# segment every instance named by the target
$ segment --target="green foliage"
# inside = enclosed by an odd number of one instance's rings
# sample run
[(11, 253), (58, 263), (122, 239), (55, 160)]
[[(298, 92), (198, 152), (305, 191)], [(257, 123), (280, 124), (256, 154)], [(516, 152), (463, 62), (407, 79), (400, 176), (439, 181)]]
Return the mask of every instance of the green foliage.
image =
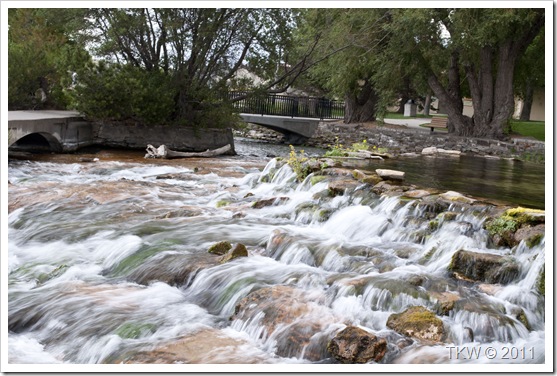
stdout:
[(307, 163), (309, 159), (305, 154), (304, 150), (302, 150), (298, 153), (292, 145), (290, 145), (290, 150), (289, 157), (287, 161), (288, 164), (296, 174), (298, 181), (302, 181), (312, 172), (311, 169)]
[[(67, 93), (72, 84), (71, 75), (81, 65), (90, 60), (89, 54), (85, 50), (75, 34), (78, 24), (84, 13), (84, 9), (45, 9), (11, 8), (8, 13), (9, 30), (8, 37), (8, 104), (9, 110), (46, 108), (65, 109), (69, 104), (69, 99)], [(41, 99), (40, 88), (46, 96), (46, 101)]]
[(175, 91), (171, 90), (171, 79), (161, 71), (150, 72), (128, 65), (107, 64), (103, 62), (95, 64), (90, 64), (79, 73), (79, 83), (71, 93), (76, 109), (93, 119), (107, 119), (119, 121), (126, 120), (133, 120), (145, 124), (169, 124), (174, 105)]

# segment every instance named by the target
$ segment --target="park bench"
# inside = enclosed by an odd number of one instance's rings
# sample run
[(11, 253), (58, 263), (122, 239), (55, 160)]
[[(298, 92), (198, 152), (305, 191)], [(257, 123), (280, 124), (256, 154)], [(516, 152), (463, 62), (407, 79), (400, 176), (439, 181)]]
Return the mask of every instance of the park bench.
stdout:
[(448, 118), (446, 117), (433, 117), (430, 124), (427, 126), (431, 128), (431, 132), (433, 132), (435, 128), (447, 128)]

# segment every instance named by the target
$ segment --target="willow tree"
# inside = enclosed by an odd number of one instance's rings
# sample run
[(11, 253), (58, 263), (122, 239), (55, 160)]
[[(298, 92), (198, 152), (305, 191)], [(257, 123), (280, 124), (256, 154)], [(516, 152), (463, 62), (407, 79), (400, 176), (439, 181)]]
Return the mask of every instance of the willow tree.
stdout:
[(298, 31), (299, 38), (302, 43), (310, 44), (315, 40), (319, 40), (312, 58), (312, 67), (309, 72), (309, 81), (323, 89), (327, 94), (343, 98), (345, 102), (345, 116), (344, 121), (347, 123), (371, 121), (375, 120), (380, 99), (374, 83), (374, 76), (376, 69), (375, 51), (384, 43), (384, 35), (379, 24), (384, 20), (387, 11), (382, 9), (309, 9), (302, 13), (303, 21)]
[[(484, 137), (500, 139), (505, 137), (506, 126), (514, 111), (514, 99), (513, 80), (517, 61), (534, 39), (544, 25), (545, 9), (391, 9), (392, 21), (384, 28), (390, 34), (388, 49), (399, 56), (410, 56), (418, 61), (421, 68), (420, 72), (427, 81), (449, 118), (449, 131), (462, 136)], [(465, 88), (469, 92), (475, 114), (471, 117), (462, 114), (463, 104), (462, 98)], [(386, 68), (393, 61), (384, 61)]]

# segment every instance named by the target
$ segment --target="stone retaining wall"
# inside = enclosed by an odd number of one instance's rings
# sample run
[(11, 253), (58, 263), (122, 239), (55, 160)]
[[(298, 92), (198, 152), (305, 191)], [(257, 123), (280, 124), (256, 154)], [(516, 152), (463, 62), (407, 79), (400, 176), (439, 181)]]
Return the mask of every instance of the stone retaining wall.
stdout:
[(126, 125), (115, 123), (98, 122), (93, 124), (97, 144), (112, 147), (119, 147), (137, 149), (145, 149), (148, 144), (158, 147), (163, 144), (174, 151), (197, 152), (204, 151), (208, 149), (215, 149), (229, 144), (233, 147), (227, 154), (234, 155), (234, 140), (231, 128), (223, 129), (200, 129), (196, 130), (191, 127)]

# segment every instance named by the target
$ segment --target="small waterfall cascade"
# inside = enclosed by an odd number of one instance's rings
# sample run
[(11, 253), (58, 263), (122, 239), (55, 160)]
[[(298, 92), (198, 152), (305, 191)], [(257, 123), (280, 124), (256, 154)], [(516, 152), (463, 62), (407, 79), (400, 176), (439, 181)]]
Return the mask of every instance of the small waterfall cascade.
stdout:
[[(340, 330), (354, 325), (387, 340), (386, 352), (380, 363), (507, 363), (543, 363), (545, 359), (545, 298), (540, 287), (545, 280), (545, 238), (509, 246), (496, 246), (485, 225), (495, 211), (492, 204), (439, 201), (436, 194), (417, 199), (399, 194), (383, 194), (354, 179), (343, 192), (330, 189), (332, 180), (351, 180), (350, 171), (344, 176), (311, 174), (300, 182), (290, 166), (273, 159), (262, 169), (229, 157), (216, 168), (202, 161), (169, 164), (105, 161), (95, 163), (9, 162), (8, 266), (8, 360), (13, 364), (139, 363), (336, 363), (326, 345)], [(391, 317), (413, 307), (424, 307), (440, 321), (445, 331), (440, 341), (425, 341), (400, 332), (387, 325)], [(229, 251), (209, 253), (209, 248), (219, 242), (245, 246), (245, 256), (226, 260)], [(471, 356), (456, 356), (455, 348), (472, 350)], [(502, 269), (496, 273), (493, 266), (473, 269), (488, 261)], [(497, 356), (484, 352), (487, 347), (496, 349)], [(507, 348), (509, 359), (501, 357)]]

